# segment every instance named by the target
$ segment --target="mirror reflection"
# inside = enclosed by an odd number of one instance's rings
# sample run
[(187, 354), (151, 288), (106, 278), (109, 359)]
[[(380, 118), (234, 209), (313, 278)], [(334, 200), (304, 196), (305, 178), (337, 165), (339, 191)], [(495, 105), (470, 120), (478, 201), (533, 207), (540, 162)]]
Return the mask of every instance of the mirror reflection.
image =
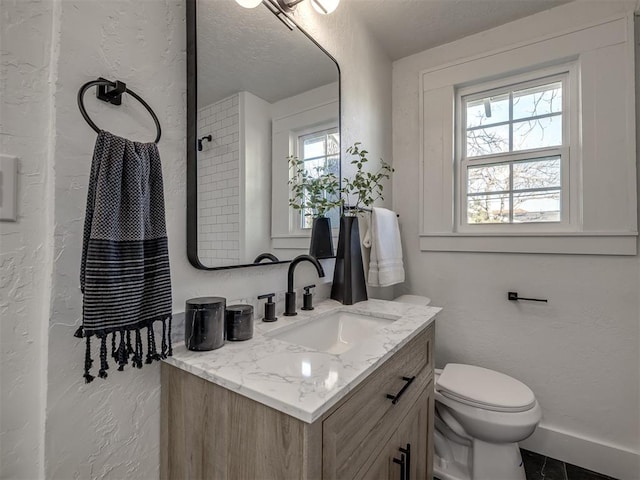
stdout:
[(289, 155), (298, 157), (310, 172), (321, 167), (339, 170), (339, 72), (335, 61), (294, 25), (289, 29), (263, 5), (253, 9), (243, 9), (234, 0), (198, 1), (195, 21), (197, 36), (197, 117), (195, 150), (197, 199), (197, 215), (187, 215), (197, 221), (197, 259), (204, 268), (230, 267), (287, 260), (308, 250), (311, 219), (305, 212), (289, 208)]

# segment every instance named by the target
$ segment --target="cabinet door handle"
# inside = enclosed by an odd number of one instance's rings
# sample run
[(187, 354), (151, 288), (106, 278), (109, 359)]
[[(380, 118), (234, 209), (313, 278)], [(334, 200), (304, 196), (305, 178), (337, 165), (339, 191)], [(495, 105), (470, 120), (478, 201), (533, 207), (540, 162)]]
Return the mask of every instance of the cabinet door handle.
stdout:
[(399, 465), (401, 470), (400, 471), (400, 480), (408, 480), (406, 477), (406, 461), (405, 454), (401, 454), (401, 459), (393, 458), (393, 462)]
[(404, 455), (402, 456), (406, 455), (405, 471), (404, 480), (410, 480), (411, 474), (411, 444), (407, 442), (406, 448), (399, 447), (399, 451)]
[(397, 404), (401, 397), (405, 392), (410, 385), (415, 379), (415, 375), (411, 377), (402, 377), (402, 378), (406, 383), (396, 395), (388, 394), (385, 397), (392, 400), (392, 404)]

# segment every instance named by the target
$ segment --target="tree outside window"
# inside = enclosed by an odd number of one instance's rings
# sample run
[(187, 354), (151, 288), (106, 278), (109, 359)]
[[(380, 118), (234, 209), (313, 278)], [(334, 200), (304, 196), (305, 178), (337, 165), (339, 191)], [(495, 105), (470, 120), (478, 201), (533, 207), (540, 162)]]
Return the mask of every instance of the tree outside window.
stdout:
[(464, 175), (464, 189), (466, 224), (562, 222), (562, 180), (563, 146), (568, 143), (564, 135), (563, 120), (564, 103), (563, 92), (567, 74), (562, 74), (483, 92), (461, 96), (462, 119), (462, 147), (461, 170)]

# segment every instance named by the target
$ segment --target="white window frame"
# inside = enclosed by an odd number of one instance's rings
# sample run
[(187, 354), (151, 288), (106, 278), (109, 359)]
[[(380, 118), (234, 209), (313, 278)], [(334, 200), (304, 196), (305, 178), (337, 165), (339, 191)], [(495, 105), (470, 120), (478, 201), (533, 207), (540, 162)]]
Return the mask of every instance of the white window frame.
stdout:
[[(337, 124), (333, 123), (323, 123), (323, 124), (305, 128), (291, 132), (291, 136), (292, 150), (297, 157), (301, 159), (303, 154), (302, 147), (300, 139), (303, 137), (323, 132), (327, 132), (334, 130), (338, 132), (339, 128)], [(290, 225), (289, 230), (292, 235), (301, 235), (306, 237), (310, 237), (311, 228), (302, 228), (302, 210), (297, 210), (289, 207), (290, 217)], [(332, 231), (337, 232), (340, 225), (332, 225)], [(292, 173), (290, 169), (289, 174), (289, 180), (291, 178)], [(289, 196), (291, 195), (291, 191), (289, 191)]]
[[(456, 89), (455, 142), (455, 176), (456, 180), (455, 221), (457, 231), (461, 233), (490, 234), (510, 234), (556, 232), (573, 232), (578, 230), (578, 206), (581, 193), (579, 189), (579, 109), (577, 65), (574, 62), (547, 68), (533, 70), (523, 74), (503, 77), (499, 79)], [(513, 88), (524, 89), (530, 86), (562, 81), (562, 130), (563, 144), (558, 146), (466, 158), (466, 112), (462, 105), (465, 97), (469, 100), (509, 91)], [(561, 220), (552, 222), (500, 223), (468, 224), (467, 219), (467, 166), (494, 165), (502, 163), (512, 164), (518, 161), (541, 159), (552, 156), (561, 156)]]

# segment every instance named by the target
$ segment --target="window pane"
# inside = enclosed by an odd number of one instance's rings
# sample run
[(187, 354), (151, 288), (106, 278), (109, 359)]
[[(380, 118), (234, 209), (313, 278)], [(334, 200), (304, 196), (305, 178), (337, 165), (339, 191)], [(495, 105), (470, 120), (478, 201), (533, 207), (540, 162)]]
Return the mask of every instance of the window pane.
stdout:
[(509, 97), (507, 93), (499, 96), (488, 97), (471, 101), (466, 104), (466, 116), (467, 128), (475, 127), (483, 125), (490, 125), (509, 121)]
[[(333, 174), (338, 182), (340, 170), (340, 149), (339, 132), (334, 128), (298, 137), (299, 154), (304, 163), (305, 173), (311, 178), (317, 178), (329, 174)], [(332, 201), (337, 200), (338, 194), (329, 195), (326, 191), (312, 193), (312, 190), (305, 190), (304, 204), (317, 203), (325, 198)], [(300, 228), (307, 229), (312, 227), (313, 216), (318, 213), (310, 208), (303, 208), (300, 212)], [(324, 213), (335, 221), (333, 221), (337, 229), (339, 218), (339, 209), (335, 208)]]
[(313, 220), (313, 211), (310, 209), (306, 209), (306, 208), (302, 210), (302, 224), (301, 228), (304, 229), (308, 229), (312, 228)]
[(340, 149), (339, 134), (336, 132), (327, 136), (327, 155), (338, 155)]
[(303, 149), (303, 157), (304, 159), (317, 157), (325, 155), (325, 139), (324, 135), (321, 137), (310, 138), (304, 140)]
[(509, 190), (509, 164), (501, 164), (503, 165), (481, 166), (468, 168), (467, 183), (467, 193), (479, 193), (505, 191)]
[(472, 224), (501, 223), (509, 223), (509, 198), (508, 194), (490, 194), (488, 195), (475, 195), (467, 197), (467, 223)]
[(514, 91), (513, 96), (513, 119), (519, 119), (542, 115), (559, 112), (562, 112), (562, 82), (555, 82), (555, 83), (539, 86), (518, 91)]
[(513, 223), (549, 222), (558, 222), (561, 220), (560, 215), (560, 190), (549, 190), (551, 191), (520, 193), (514, 193), (514, 206)]
[(320, 158), (313, 160), (306, 160), (304, 163), (304, 168), (307, 174), (312, 177), (316, 178), (325, 174), (325, 165), (326, 161), (325, 158)]
[(513, 189), (518, 190), (540, 188), (561, 187), (561, 165), (560, 156), (554, 158), (537, 161), (523, 162), (518, 162), (513, 164)]
[(507, 124), (502, 126), (477, 129), (467, 131), (466, 153), (468, 157), (472, 157), (500, 153), (504, 153), (509, 151), (509, 128)]
[(326, 215), (330, 220), (332, 230), (337, 229), (339, 228), (340, 222), (340, 211), (339, 207), (337, 207), (333, 209), (328, 211)]
[(556, 116), (513, 123), (513, 150), (516, 151), (562, 145), (562, 114)]
[(340, 172), (340, 167), (339, 156), (329, 156), (331, 157), (327, 157), (326, 168), (326, 173), (332, 173), (338, 178), (339, 178)]

